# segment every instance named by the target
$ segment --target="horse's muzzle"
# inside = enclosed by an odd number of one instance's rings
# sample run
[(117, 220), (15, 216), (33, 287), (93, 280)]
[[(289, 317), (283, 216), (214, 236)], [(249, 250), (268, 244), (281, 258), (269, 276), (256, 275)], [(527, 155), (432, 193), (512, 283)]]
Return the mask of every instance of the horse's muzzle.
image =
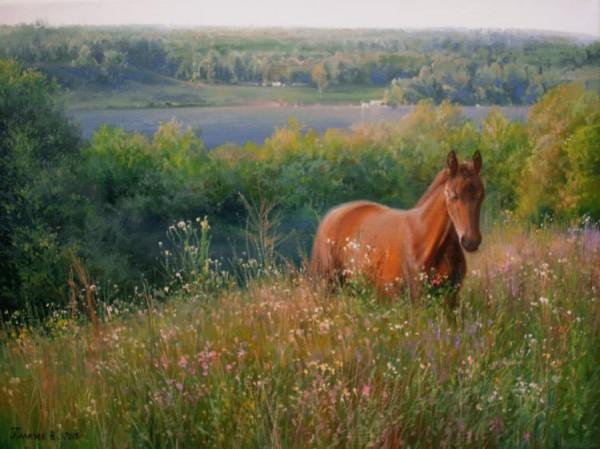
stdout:
[(481, 242), (481, 236), (480, 236), (473, 238), (469, 238), (465, 236), (462, 236), (460, 240), (461, 244), (461, 245), (465, 250), (469, 252), (473, 252), (477, 250)]

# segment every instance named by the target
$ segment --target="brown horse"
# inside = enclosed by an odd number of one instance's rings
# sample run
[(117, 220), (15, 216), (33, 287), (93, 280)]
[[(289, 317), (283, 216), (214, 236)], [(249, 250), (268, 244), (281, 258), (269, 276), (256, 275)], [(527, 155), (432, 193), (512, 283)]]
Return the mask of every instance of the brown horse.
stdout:
[[(354, 275), (364, 275), (374, 283), (379, 293), (387, 296), (397, 294), (402, 285), (408, 285), (412, 298), (418, 296), (420, 288), (419, 276), (425, 276), (433, 286), (447, 282), (458, 291), (466, 272), (466, 262), (463, 249), (470, 252), (478, 250), (481, 240), (479, 225), (480, 208), (484, 197), (484, 188), (480, 176), (482, 161), (479, 151), (475, 153), (471, 162), (459, 164), (455, 152), (451, 151), (447, 157), (447, 165), (437, 176), (413, 209), (405, 210), (394, 209), (373, 202), (357, 201), (343, 204), (331, 210), (322, 221), (317, 232), (312, 251), (311, 270), (313, 274), (331, 281)], [(450, 302), (455, 300), (454, 294)]]

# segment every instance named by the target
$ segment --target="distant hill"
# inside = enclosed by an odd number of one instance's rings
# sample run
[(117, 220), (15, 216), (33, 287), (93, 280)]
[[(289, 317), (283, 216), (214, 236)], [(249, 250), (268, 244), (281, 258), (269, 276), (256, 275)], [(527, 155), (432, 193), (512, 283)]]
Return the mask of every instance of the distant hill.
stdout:
[[(243, 104), (256, 101), (311, 102), (340, 101), (342, 97), (355, 102), (382, 99), (391, 104), (413, 104), (423, 99), (430, 99), (437, 103), (445, 100), (466, 105), (486, 104), (513, 105), (532, 104), (554, 86), (563, 82), (581, 81), (591, 89), (600, 86), (600, 42), (592, 37), (559, 33), (513, 30), (449, 30), (445, 29), (411, 30), (362, 29), (354, 30), (295, 28), (291, 29), (173, 28), (152, 26), (88, 27), (52, 27), (39, 23), (34, 25), (0, 26), (0, 58), (12, 58), (42, 71), (55, 79), (74, 96), (83, 97), (89, 93), (103, 92), (107, 95), (135, 91), (135, 104)], [(198, 86), (228, 95), (234, 92), (242, 94), (239, 100), (198, 97)], [(156, 98), (155, 89), (176, 91), (175, 98)], [(356, 92), (351, 98), (335, 96), (332, 92)], [(276, 87), (282, 90), (267, 93), (266, 87)]]

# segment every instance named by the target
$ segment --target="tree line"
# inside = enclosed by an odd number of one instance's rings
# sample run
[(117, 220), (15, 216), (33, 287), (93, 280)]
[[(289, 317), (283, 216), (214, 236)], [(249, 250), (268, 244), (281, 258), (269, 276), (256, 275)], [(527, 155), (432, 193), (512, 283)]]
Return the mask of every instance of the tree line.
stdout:
[[(463, 104), (532, 104), (551, 88), (564, 81), (576, 78), (579, 70), (600, 65), (600, 42), (571, 37), (530, 35), (522, 32), (385, 31), (375, 30), (249, 30), (203, 29), (195, 30), (130, 27), (69, 27), (57, 28), (36, 24), (0, 28), (0, 57), (16, 59), (56, 77), (63, 84), (71, 86), (87, 82), (117, 85), (127, 80), (158, 82), (149, 73), (190, 81), (232, 84), (287, 84), (313, 86), (321, 90), (337, 85), (367, 85), (388, 86), (385, 100), (391, 104), (414, 103), (429, 98), (437, 103), (446, 100)], [(597, 87), (597, 79), (589, 83)]]

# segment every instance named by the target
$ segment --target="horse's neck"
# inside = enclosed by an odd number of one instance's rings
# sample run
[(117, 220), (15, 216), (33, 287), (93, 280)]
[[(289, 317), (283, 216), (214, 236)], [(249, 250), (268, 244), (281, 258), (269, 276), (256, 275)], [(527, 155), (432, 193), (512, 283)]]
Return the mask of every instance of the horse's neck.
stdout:
[(417, 215), (419, 224), (419, 251), (416, 252), (417, 262), (419, 266), (428, 269), (432, 260), (435, 259), (438, 251), (442, 250), (445, 241), (452, 233), (453, 225), (448, 214), (445, 200), (444, 187), (444, 183), (438, 183), (438, 185), (430, 189), (418, 204), (414, 210)]
[(438, 194), (441, 187), (443, 193), (443, 188), (448, 178), (448, 174), (445, 170), (441, 170), (435, 177), (433, 181), (419, 200), (415, 206), (417, 208), (421, 206), (429, 200), (434, 196)]

